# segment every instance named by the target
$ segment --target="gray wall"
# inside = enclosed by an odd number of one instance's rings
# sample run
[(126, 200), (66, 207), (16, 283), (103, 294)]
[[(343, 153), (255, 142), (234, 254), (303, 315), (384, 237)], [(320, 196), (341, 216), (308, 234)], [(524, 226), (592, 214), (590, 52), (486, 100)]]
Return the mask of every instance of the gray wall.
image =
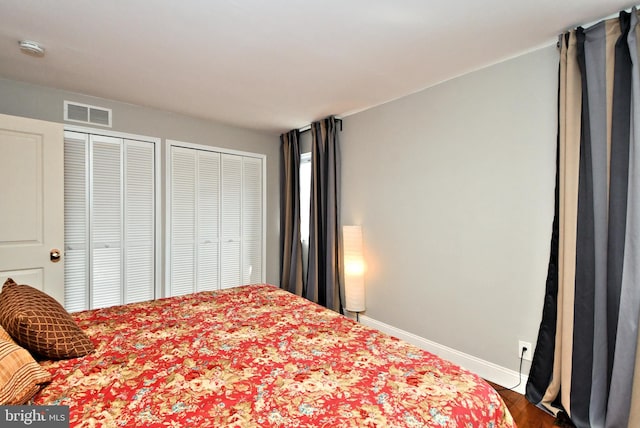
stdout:
[[(159, 138), (163, 139), (162, 150), (164, 151), (164, 140), (168, 139), (256, 153), (266, 154), (267, 171), (267, 204), (266, 281), (275, 284), (279, 284), (279, 175), (280, 161), (278, 136), (266, 133), (261, 133), (200, 119), (135, 105), (118, 102), (5, 79), (0, 79), (0, 113), (63, 123), (63, 101), (66, 100), (113, 109), (113, 126), (110, 130)], [(164, 152), (161, 171), (164, 177)], [(164, 187), (161, 194), (164, 200)]]
[[(366, 260), (367, 316), (455, 349), (511, 369), (518, 370), (517, 346), (519, 339), (535, 343), (542, 307), (552, 219), (555, 163), (557, 53), (554, 47), (549, 47), (458, 78), (404, 98), (345, 118), (342, 136), (342, 224), (362, 224)], [(114, 130), (267, 154), (267, 281), (278, 284), (279, 248), (279, 143), (277, 135), (263, 134), (156, 110), (0, 79), (0, 113), (62, 122), (62, 101), (66, 99), (114, 109)]]
[(342, 224), (362, 224), (366, 263), (366, 316), (501, 366), (518, 371), (518, 339), (535, 344), (541, 316), (553, 216), (556, 131), (557, 56), (555, 47), (548, 47), (457, 78), (415, 94), (345, 118), (342, 136)]

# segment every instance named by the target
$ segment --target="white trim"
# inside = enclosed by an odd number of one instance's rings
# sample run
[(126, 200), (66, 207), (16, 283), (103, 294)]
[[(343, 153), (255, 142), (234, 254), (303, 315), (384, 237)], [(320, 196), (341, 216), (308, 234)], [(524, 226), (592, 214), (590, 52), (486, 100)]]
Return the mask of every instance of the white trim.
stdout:
[(158, 144), (161, 142), (161, 138), (128, 133), (110, 130), (99, 128), (93, 128), (89, 127), (66, 124), (64, 124), (64, 130), (68, 131), (92, 134), (93, 135), (97, 135), (120, 138), (141, 141), (148, 142), (152, 142)]
[(262, 159), (262, 239), (262, 248), (261, 263), (262, 261), (261, 282), (266, 284), (266, 279), (267, 263), (266, 259), (267, 251), (267, 156), (263, 154)]
[(172, 166), (171, 145), (170, 140), (165, 140), (164, 149), (165, 158), (164, 185), (164, 211), (165, 215), (164, 230), (163, 236), (164, 240), (163, 253), (164, 251), (164, 265), (162, 293), (161, 296), (166, 297), (170, 296), (171, 287), (170, 286), (171, 271), (170, 262), (171, 258), (170, 247), (171, 243), (170, 242), (170, 223), (172, 219), (170, 210), (172, 185), (171, 184), (171, 170)]
[(155, 160), (154, 167), (154, 174), (156, 178), (155, 187), (155, 199), (156, 203), (155, 222), (155, 243), (156, 247), (155, 256), (155, 290), (154, 294), (156, 299), (163, 297), (162, 290), (162, 285), (164, 281), (164, 273), (165, 265), (163, 262), (163, 253), (162, 249), (165, 238), (162, 229), (166, 209), (162, 197), (162, 185), (167, 181), (162, 175), (161, 163), (162, 159), (162, 151), (161, 140), (157, 139), (154, 149)]
[(200, 144), (190, 143), (176, 140), (166, 139), (166, 147), (167, 149), (173, 146), (216, 152), (227, 154), (237, 155), (256, 158), (260, 158), (266, 160), (266, 154), (242, 151), (231, 149), (212, 146)]
[[(437, 343), (379, 321), (364, 315), (359, 315), (360, 323), (377, 330), (403, 340), (450, 361), (480, 376), (485, 379), (507, 388), (512, 387), (520, 382), (518, 372), (512, 370)], [(522, 380), (519, 386), (513, 390), (524, 395), (528, 377), (526, 374), (522, 374)]]

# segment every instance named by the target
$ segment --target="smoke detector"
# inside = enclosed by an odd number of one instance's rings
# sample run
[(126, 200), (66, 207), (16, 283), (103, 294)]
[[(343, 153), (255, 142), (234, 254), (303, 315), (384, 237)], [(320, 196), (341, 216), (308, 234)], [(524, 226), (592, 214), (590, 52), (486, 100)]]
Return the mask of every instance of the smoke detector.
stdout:
[(40, 46), (38, 42), (26, 40), (23, 40), (18, 43), (22, 52), (28, 55), (36, 57), (43, 57), (45, 52), (44, 48)]

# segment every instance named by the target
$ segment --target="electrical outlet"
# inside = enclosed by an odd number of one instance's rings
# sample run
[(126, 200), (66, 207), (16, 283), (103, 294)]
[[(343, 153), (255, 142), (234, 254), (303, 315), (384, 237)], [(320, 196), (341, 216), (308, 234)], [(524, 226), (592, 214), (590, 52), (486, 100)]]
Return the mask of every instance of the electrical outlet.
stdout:
[[(519, 359), (522, 355), (523, 360), (530, 361), (532, 361), (533, 349), (531, 343), (523, 341), (519, 341), (518, 348), (518, 357)], [(522, 351), (524, 347), (526, 350), (523, 355)]]

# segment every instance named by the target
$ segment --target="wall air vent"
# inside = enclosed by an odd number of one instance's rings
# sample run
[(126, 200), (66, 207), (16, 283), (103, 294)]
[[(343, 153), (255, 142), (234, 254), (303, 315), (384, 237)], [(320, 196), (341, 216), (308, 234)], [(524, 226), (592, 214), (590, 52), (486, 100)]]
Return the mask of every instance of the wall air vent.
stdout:
[(64, 120), (73, 122), (110, 127), (112, 126), (112, 110), (106, 108), (94, 106), (68, 101), (64, 101)]

